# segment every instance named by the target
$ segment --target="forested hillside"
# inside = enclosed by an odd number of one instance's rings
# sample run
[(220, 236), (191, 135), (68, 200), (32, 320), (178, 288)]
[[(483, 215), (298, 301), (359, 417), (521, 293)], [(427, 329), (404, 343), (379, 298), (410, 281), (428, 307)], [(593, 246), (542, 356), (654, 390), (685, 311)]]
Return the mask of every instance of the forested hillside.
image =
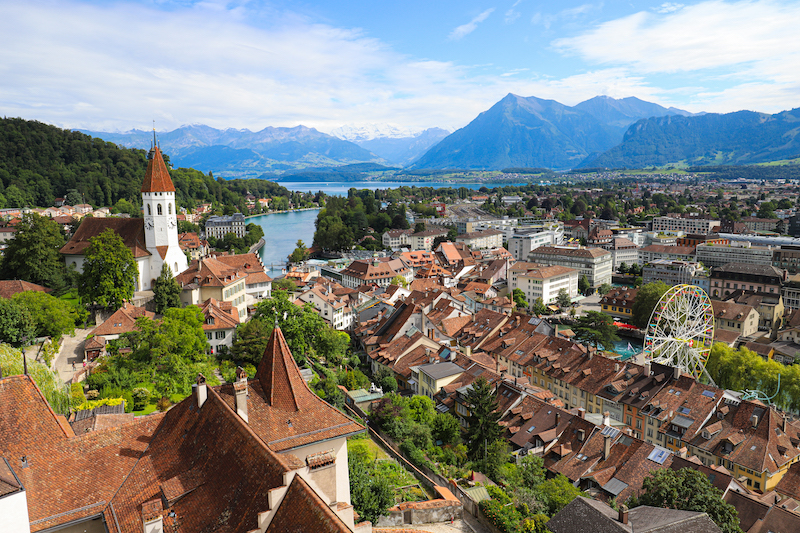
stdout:
[[(15, 118), (2, 118), (0, 122), (0, 207), (53, 206), (55, 198), (66, 198), (72, 203), (84, 202), (97, 207), (114, 205), (122, 199), (137, 205), (141, 204), (140, 188), (147, 165), (146, 150), (124, 148), (78, 132), (65, 130), (39, 122)], [(196, 203), (213, 202), (244, 208), (244, 196), (249, 193), (259, 197), (291, 196), (291, 192), (276, 183), (264, 180), (215, 180), (213, 176), (193, 169), (177, 169), (171, 171), (179, 205), (192, 208)]]

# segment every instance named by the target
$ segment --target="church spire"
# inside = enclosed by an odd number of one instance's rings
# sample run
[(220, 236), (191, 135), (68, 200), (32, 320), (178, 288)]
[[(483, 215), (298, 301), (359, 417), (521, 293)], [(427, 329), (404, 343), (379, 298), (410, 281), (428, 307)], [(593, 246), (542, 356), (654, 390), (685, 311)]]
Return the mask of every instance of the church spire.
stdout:
[[(155, 143), (148, 156), (148, 164), (144, 181), (141, 190), (142, 193), (151, 192), (174, 192), (175, 188), (171, 179), (159, 147)], [(155, 141), (155, 131), (154, 133), (154, 143)]]

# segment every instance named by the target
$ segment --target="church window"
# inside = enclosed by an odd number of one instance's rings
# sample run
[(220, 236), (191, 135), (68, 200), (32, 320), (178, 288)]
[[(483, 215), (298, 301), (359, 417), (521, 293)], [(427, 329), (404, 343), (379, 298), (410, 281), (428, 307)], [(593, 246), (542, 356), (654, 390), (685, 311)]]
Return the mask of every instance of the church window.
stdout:
[(163, 213), (162, 206), (159, 202), (159, 204), (157, 204), (157, 213), (158, 215), (162, 215)]
[(168, 206), (168, 214), (172, 215), (172, 206), (171, 202), (167, 204)]
[(152, 215), (152, 211), (151, 206), (150, 204), (147, 205), (148, 215)]

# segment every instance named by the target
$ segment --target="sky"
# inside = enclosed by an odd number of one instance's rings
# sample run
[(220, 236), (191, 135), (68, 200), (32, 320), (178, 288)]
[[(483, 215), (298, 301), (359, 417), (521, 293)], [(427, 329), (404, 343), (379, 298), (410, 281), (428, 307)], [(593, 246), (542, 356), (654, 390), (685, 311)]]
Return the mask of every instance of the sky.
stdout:
[(344, 125), (389, 124), (416, 132), (428, 127), (461, 128), (509, 93), (556, 100), (570, 106), (600, 94), (620, 98), (629, 96), (694, 112), (730, 112), (744, 109), (772, 113), (800, 106), (800, 2), (772, 0), (675, 2), (617, 1), (596, 2), (512, 0), (304, 0), (199, 0), (83, 1), (69, 0), (0, 0), (0, 113), (64, 127), (119, 132), (136, 128), (169, 131), (185, 124), (204, 124), (217, 128), (313, 127), (325, 133)]

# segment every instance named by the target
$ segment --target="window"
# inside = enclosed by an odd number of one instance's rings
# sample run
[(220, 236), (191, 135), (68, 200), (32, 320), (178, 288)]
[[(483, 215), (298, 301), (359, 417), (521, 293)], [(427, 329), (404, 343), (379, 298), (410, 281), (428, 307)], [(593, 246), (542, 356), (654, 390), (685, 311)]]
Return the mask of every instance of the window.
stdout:
[(152, 211), (151, 206), (149, 203), (147, 206), (148, 215), (152, 215)]
[(172, 204), (170, 203), (166, 204), (168, 205), (168, 214), (172, 215)]
[(157, 204), (157, 213), (158, 215), (162, 215), (163, 213), (162, 206), (159, 202), (159, 204)]
[(212, 333), (208, 332), (210, 333), (206, 333), (206, 334), (208, 340), (212, 340)]
[(226, 332), (224, 331), (217, 331), (215, 334), (216, 339), (219, 340), (225, 339), (226, 335)]

